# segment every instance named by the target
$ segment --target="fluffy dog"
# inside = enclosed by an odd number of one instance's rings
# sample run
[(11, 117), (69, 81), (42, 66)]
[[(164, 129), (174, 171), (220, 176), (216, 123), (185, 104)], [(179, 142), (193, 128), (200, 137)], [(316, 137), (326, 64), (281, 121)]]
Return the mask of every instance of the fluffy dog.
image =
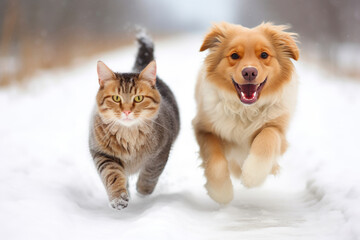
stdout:
[(229, 203), (233, 198), (233, 189), (230, 174), (241, 179), (243, 185), (250, 188), (261, 185), (266, 179), (269, 174), (277, 174), (279, 167), (277, 160), (286, 151), (287, 143), (285, 135), (296, 103), (297, 93), (297, 81), (292, 77), (294, 69), (291, 59), (298, 60), (299, 56), (299, 50), (296, 44), (296, 33), (285, 32), (287, 26), (277, 26), (270, 23), (264, 23), (251, 29), (238, 25), (226, 23), (221, 23), (213, 26), (205, 38), (200, 51), (210, 50), (199, 73), (196, 90), (197, 114), (193, 121), (197, 141), (200, 147), (200, 152), (207, 181), (205, 185), (210, 197), (219, 203)]

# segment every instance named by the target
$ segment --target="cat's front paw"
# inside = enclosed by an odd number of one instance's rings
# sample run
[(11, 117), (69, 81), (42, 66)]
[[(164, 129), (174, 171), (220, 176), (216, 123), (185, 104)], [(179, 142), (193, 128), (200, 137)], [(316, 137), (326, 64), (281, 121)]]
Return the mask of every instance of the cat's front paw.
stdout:
[(126, 192), (122, 192), (119, 197), (115, 198), (110, 201), (110, 207), (117, 210), (121, 210), (127, 207), (128, 206), (129, 198), (127, 193)]

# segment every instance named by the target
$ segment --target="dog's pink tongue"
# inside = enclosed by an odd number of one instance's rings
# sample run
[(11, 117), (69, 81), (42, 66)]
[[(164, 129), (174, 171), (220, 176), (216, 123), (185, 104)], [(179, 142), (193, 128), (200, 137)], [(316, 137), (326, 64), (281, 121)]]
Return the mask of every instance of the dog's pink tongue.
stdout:
[(251, 99), (255, 97), (255, 94), (257, 90), (257, 85), (253, 84), (244, 84), (246, 85), (241, 85), (241, 91), (244, 95), (243, 96), (248, 99)]

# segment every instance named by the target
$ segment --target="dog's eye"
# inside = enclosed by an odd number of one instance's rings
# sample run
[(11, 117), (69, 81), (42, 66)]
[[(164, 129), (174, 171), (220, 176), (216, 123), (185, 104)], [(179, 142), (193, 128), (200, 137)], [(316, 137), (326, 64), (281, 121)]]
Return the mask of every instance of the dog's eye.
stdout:
[(240, 58), (240, 57), (237, 53), (233, 53), (232, 55), (231, 53), (231, 58), (235, 60)]
[(265, 59), (269, 56), (266, 52), (262, 52), (260, 56), (261, 58)]

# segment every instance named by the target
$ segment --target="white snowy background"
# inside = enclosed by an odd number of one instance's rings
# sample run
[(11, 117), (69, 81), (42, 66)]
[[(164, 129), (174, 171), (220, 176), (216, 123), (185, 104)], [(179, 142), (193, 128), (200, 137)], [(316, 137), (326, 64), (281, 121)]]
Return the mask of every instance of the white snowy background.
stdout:
[(206, 54), (197, 52), (202, 40), (202, 35), (188, 35), (155, 42), (155, 53), (158, 65), (158, 75), (171, 87), (177, 98), (181, 113), (181, 132), (173, 148), (167, 165), (153, 194), (148, 197), (139, 197), (134, 187), (136, 177), (131, 178), (130, 190), (131, 198), (128, 208), (122, 211), (116, 211), (109, 208), (106, 193), (98, 176), (87, 148), (89, 116), (94, 103), (98, 84), (96, 72), (96, 61), (100, 59), (115, 71), (126, 72), (131, 69), (136, 51), (136, 44), (87, 60), (85, 64), (70, 68), (38, 73), (25, 87), (11, 87), (0, 90), (0, 239), (225, 239), (327, 239), (360, 239), (360, 159), (359, 155), (360, 87), (359, 81), (333, 75), (302, 59), (295, 64), (300, 83), (299, 104), (288, 134), (290, 147), (280, 162), (282, 168), (279, 176), (270, 176), (262, 187), (247, 190), (234, 178), (235, 198), (228, 206), (220, 206), (208, 197), (203, 186), (205, 182), (197, 153), (198, 149), (192, 130), (191, 121), (195, 114), (194, 88), (197, 72)]

